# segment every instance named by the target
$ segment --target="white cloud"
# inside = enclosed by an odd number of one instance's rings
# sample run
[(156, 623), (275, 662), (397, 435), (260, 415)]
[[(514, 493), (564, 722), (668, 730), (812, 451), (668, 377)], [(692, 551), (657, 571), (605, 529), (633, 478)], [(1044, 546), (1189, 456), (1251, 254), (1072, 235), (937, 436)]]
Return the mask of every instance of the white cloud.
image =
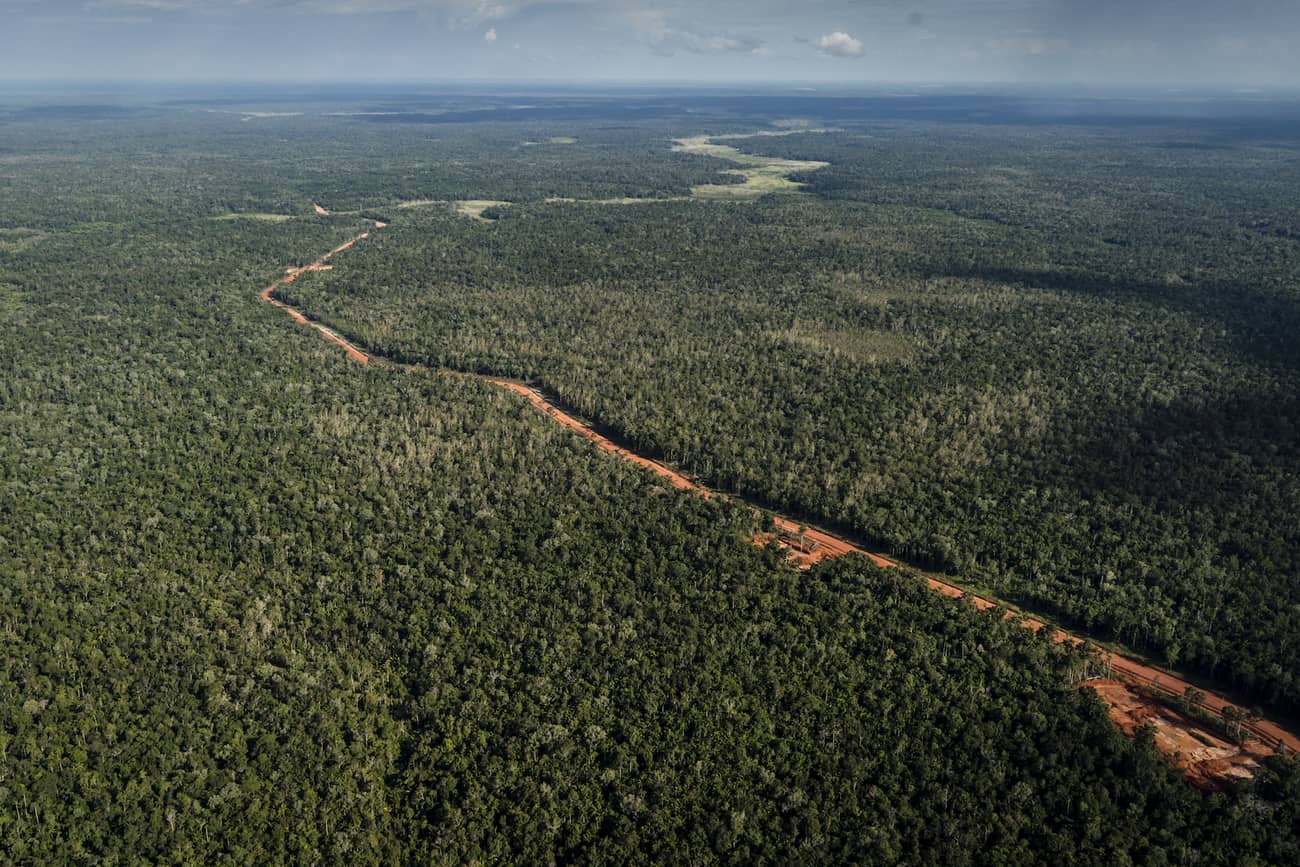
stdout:
[(829, 56), (842, 57), (858, 57), (864, 54), (864, 46), (861, 41), (842, 31), (837, 31), (820, 37), (814, 43), (821, 53)]
[(489, 28), (484, 34), (484, 41), (490, 43), (495, 43), (499, 37), (495, 28)]

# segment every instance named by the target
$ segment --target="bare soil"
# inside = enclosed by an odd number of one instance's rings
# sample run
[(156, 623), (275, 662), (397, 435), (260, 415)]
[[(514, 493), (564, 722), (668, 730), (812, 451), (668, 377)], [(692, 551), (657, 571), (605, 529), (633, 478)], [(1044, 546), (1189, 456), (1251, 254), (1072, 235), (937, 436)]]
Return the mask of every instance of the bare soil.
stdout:
[(1092, 689), (1107, 705), (1111, 719), (1125, 733), (1132, 734), (1142, 727), (1153, 727), (1155, 745), (1198, 787), (1210, 789), (1221, 788), (1230, 781), (1252, 776), (1259, 766), (1259, 760), (1271, 753), (1259, 740), (1253, 738), (1239, 744), (1227, 740), (1200, 721), (1178, 711), (1121, 681), (1104, 679), (1086, 682), (1079, 686)]

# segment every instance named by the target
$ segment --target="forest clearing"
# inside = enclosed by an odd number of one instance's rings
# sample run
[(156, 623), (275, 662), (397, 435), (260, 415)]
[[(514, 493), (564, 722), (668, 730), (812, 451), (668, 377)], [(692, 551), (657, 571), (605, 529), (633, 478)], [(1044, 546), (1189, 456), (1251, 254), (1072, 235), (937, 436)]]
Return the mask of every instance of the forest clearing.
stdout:
[(274, 223), (285, 222), (294, 219), (292, 215), (271, 213), (241, 213), (234, 212), (210, 218), (219, 221), (242, 220), (250, 220)]
[[(828, 167), (828, 162), (776, 158), (746, 153), (732, 146), (717, 144), (717, 140), (723, 137), (703, 136), (675, 139), (673, 152), (704, 155), (740, 164), (740, 169), (726, 170), (724, 174), (739, 176), (744, 180), (738, 184), (705, 184), (692, 187), (692, 196), (697, 199), (716, 201), (748, 201), (775, 192), (798, 192), (804, 185), (791, 180), (792, 175), (814, 171)], [(725, 136), (729, 139), (750, 138), (748, 134)]]
[(1098, 679), (1081, 683), (1080, 688), (1090, 688), (1106, 703), (1112, 721), (1126, 734), (1133, 735), (1142, 727), (1152, 727), (1155, 746), (1181, 769), (1193, 784), (1206, 789), (1221, 788), (1225, 783), (1251, 776), (1259, 766), (1259, 760), (1272, 753), (1256, 738), (1237, 743), (1227, 740), (1204, 723), (1153, 698), (1121, 680)]
[(459, 215), (478, 221), (488, 223), (492, 222), (491, 218), (484, 216), (485, 212), (493, 208), (510, 206), (512, 202), (496, 200), (457, 200), (422, 199), (398, 202), (396, 207), (404, 209), (426, 207), (436, 205), (448, 205)]

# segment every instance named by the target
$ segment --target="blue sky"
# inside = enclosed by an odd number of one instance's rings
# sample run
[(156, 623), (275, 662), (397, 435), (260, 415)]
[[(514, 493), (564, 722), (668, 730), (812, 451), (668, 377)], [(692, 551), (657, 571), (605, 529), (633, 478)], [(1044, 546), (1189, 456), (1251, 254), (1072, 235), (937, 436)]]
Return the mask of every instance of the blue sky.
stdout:
[(419, 80), (472, 79), (922, 82), (1055, 82), (1111, 84), (1300, 86), (1300, 0), (802, 0), (380, 0), (0, 0), (0, 79), (313, 80)]

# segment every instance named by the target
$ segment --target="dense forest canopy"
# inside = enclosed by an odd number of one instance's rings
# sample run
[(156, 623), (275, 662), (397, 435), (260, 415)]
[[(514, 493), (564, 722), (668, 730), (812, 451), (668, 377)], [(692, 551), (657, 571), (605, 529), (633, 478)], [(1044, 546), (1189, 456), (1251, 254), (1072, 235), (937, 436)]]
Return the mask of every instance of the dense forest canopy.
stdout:
[(1300, 633), (1297, 414), (1297, 151), (1283, 142), (1237, 142), (1219, 130), (890, 125), (839, 132), (749, 139), (748, 148), (831, 165), (801, 178), (816, 196), (774, 197), (743, 207), (673, 201), (625, 207), (524, 201), (497, 213), (495, 226), (468, 223), (443, 209), (404, 217), (387, 236), (334, 270), (294, 286), (288, 296), (375, 349), (415, 361), (531, 378), (637, 445), (678, 463), (713, 483), (853, 530), (900, 555), (1245, 688), (1262, 701), (1295, 706)]
[[(100, 862), (652, 861), (1042, 863), (1294, 863), (1300, 859), (1300, 773), (1283, 759), (1226, 793), (1191, 789), (1144, 738), (1119, 734), (1092, 693), (1066, 685), (1070, 653), (998, 616), (932, 596), (916, 578), (848, 560), (800, 573), (751, 539), (750, 511), (676, 491), (559, 429), (517, 399), (472, 380), (361, 367), (257, 300), (262, 287), (382, 218), (390, 225), (284, 293), (371, 348), (404, 360), (534, 379), (627, 440), (722, 486), (882, 541), (898, 553), (1247, 687), (1278, 707), (1297, 701), (1295, 364), (1296, 150), (1289, 139), (1204, 125), (1024, 124), (814, 115), (814, 104), (710, 101), (647, 114), (587, 104), (519, 117), (459, 117), (460, 98), (377, 121), (346, 114), (375, 106), (309, 104), (301, 116), (255, 117), (256, 106), (5, 107), (0, 126), (0, 776), (0, 852), (13, 863)], [(694, 185), (735, 183), (726, 161), (670, 150), (677, 136), (752, 131), (799, 114), (841, 131), (744, 142), (754, 152), (831, 164), (800, 179), (808, 192), (733, 204), (684, 200), (619, 206), (545, 200), (688, 197)], [(507, 201), (477, 221), (439, 204), (400, 208), (401, 201)]]

